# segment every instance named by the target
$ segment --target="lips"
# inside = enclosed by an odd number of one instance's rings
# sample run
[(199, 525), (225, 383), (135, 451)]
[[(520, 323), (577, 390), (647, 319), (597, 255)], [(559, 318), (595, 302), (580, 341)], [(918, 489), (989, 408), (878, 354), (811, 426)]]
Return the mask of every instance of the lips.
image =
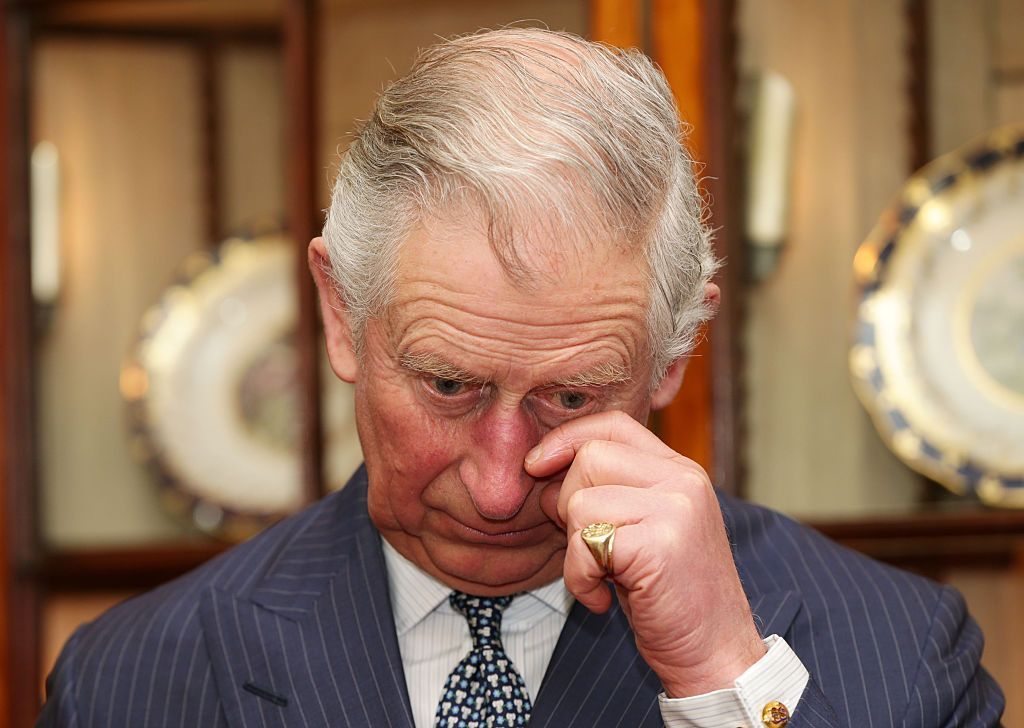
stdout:
[(554, 524), (546, 522), (520, 529), (511, 529), (497, 530), (493, 528), (485, 530), (464, 523), (449, 515), (443, 514), (449, 528), (445, 529), (452, 540), (483, 545), (510, 546), (520, 546), (537, 544), (542, 542), (548, 537), (547, 530)]

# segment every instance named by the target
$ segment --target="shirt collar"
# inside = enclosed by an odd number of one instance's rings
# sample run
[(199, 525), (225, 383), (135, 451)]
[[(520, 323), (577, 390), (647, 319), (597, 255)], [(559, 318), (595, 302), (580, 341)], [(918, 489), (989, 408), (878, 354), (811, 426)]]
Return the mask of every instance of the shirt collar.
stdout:
[(452, 590), (440, 581), (420, 569), (394, 549), (386, 539), (382, 540), (397, 634), (402, 635), (421, 621), (440, 605), (446, 603)]
[[(388, 581), (397, 634), (402, 635), (411, 629), (439, 607), (446, 604), (452, 589), (418, 567), (395, 550), (386, 539), (382, 538), (384, 555), (388, 574)], [(527, 593), (550, 609), (566, 617), (573, 606), (574, 598), (564, 584), (561, 578)]]

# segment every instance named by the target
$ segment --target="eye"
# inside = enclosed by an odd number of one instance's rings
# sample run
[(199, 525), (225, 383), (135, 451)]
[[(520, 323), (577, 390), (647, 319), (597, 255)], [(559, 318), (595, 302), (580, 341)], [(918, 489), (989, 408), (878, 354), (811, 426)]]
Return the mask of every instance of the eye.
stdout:
[(590, 399), (585, 393), (573, 391), (563, 391), (556, 394), (557, 400), (561, 407), (568, 410), (577, 410), (582, 408), (588, 404)]
[(431, 380), (430, 384), (435, 391), (445, 397), (452, 397), (458, 395), (465, 389), (466, 385), (463, 381), (438, 377)]

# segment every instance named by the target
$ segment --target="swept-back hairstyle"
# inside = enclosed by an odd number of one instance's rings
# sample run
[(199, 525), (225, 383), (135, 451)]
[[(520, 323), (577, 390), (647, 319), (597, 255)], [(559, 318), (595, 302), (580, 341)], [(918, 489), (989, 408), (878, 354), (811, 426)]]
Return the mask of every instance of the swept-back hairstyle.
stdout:
[(642, 53), (591, 42), (571, 34), (537, 29), (511, 28), (458, 37), (423, 50), (410, 71), (383, 91), (370, 117), (342, 156), (324, 231), (333, 279), (346, 306), (357, 352), (361, 350), (366, 322), (386, 308), (392, 296), (399, 246), (424, 218), (462, 205), (483, 213), (494, 254), (513, 279), (529, 280), (531, 272), (521, 251), (532, 231), (545, 230), (549, 240), (604, 242), (628, 248), (645, 264), (649, 279), (648, 329), (656, 385), (670, 363), (691, 351), (698, 328), (711, 315), (704, 303), (704, 287), (716, 270), (705, 213), (672, 94), (662, 73)]

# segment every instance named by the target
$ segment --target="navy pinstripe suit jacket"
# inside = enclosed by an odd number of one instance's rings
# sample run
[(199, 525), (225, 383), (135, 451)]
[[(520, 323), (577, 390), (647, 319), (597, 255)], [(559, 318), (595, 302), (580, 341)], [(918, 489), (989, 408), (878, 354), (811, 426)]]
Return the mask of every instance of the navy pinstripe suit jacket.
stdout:
[[(365, 471), (360, 470), (346, 488), (172, 583), (120, 605), (72, 635), (48, 681), (48, 699), (37, 725), (88, 728), (332, 726), (412, 726), (379, 536), (367, 516)], [(989, 726), (998, 724), (1004, 701), (999, 689), (979, 664), (983, 639), (957, 592), (889, 568), (845, 550), (778, 514), (724, 497), (722, 503), (742, 580), (761, 631), (783, 635), (813, 676), (790, 725), (798, 726)], [(572, 610), (535, 701), (532, 726), (660, 726), (657, 678), (637, 654), (626, 620), (617, 606), (605, 615), (592, 615), (577, 604)]]

